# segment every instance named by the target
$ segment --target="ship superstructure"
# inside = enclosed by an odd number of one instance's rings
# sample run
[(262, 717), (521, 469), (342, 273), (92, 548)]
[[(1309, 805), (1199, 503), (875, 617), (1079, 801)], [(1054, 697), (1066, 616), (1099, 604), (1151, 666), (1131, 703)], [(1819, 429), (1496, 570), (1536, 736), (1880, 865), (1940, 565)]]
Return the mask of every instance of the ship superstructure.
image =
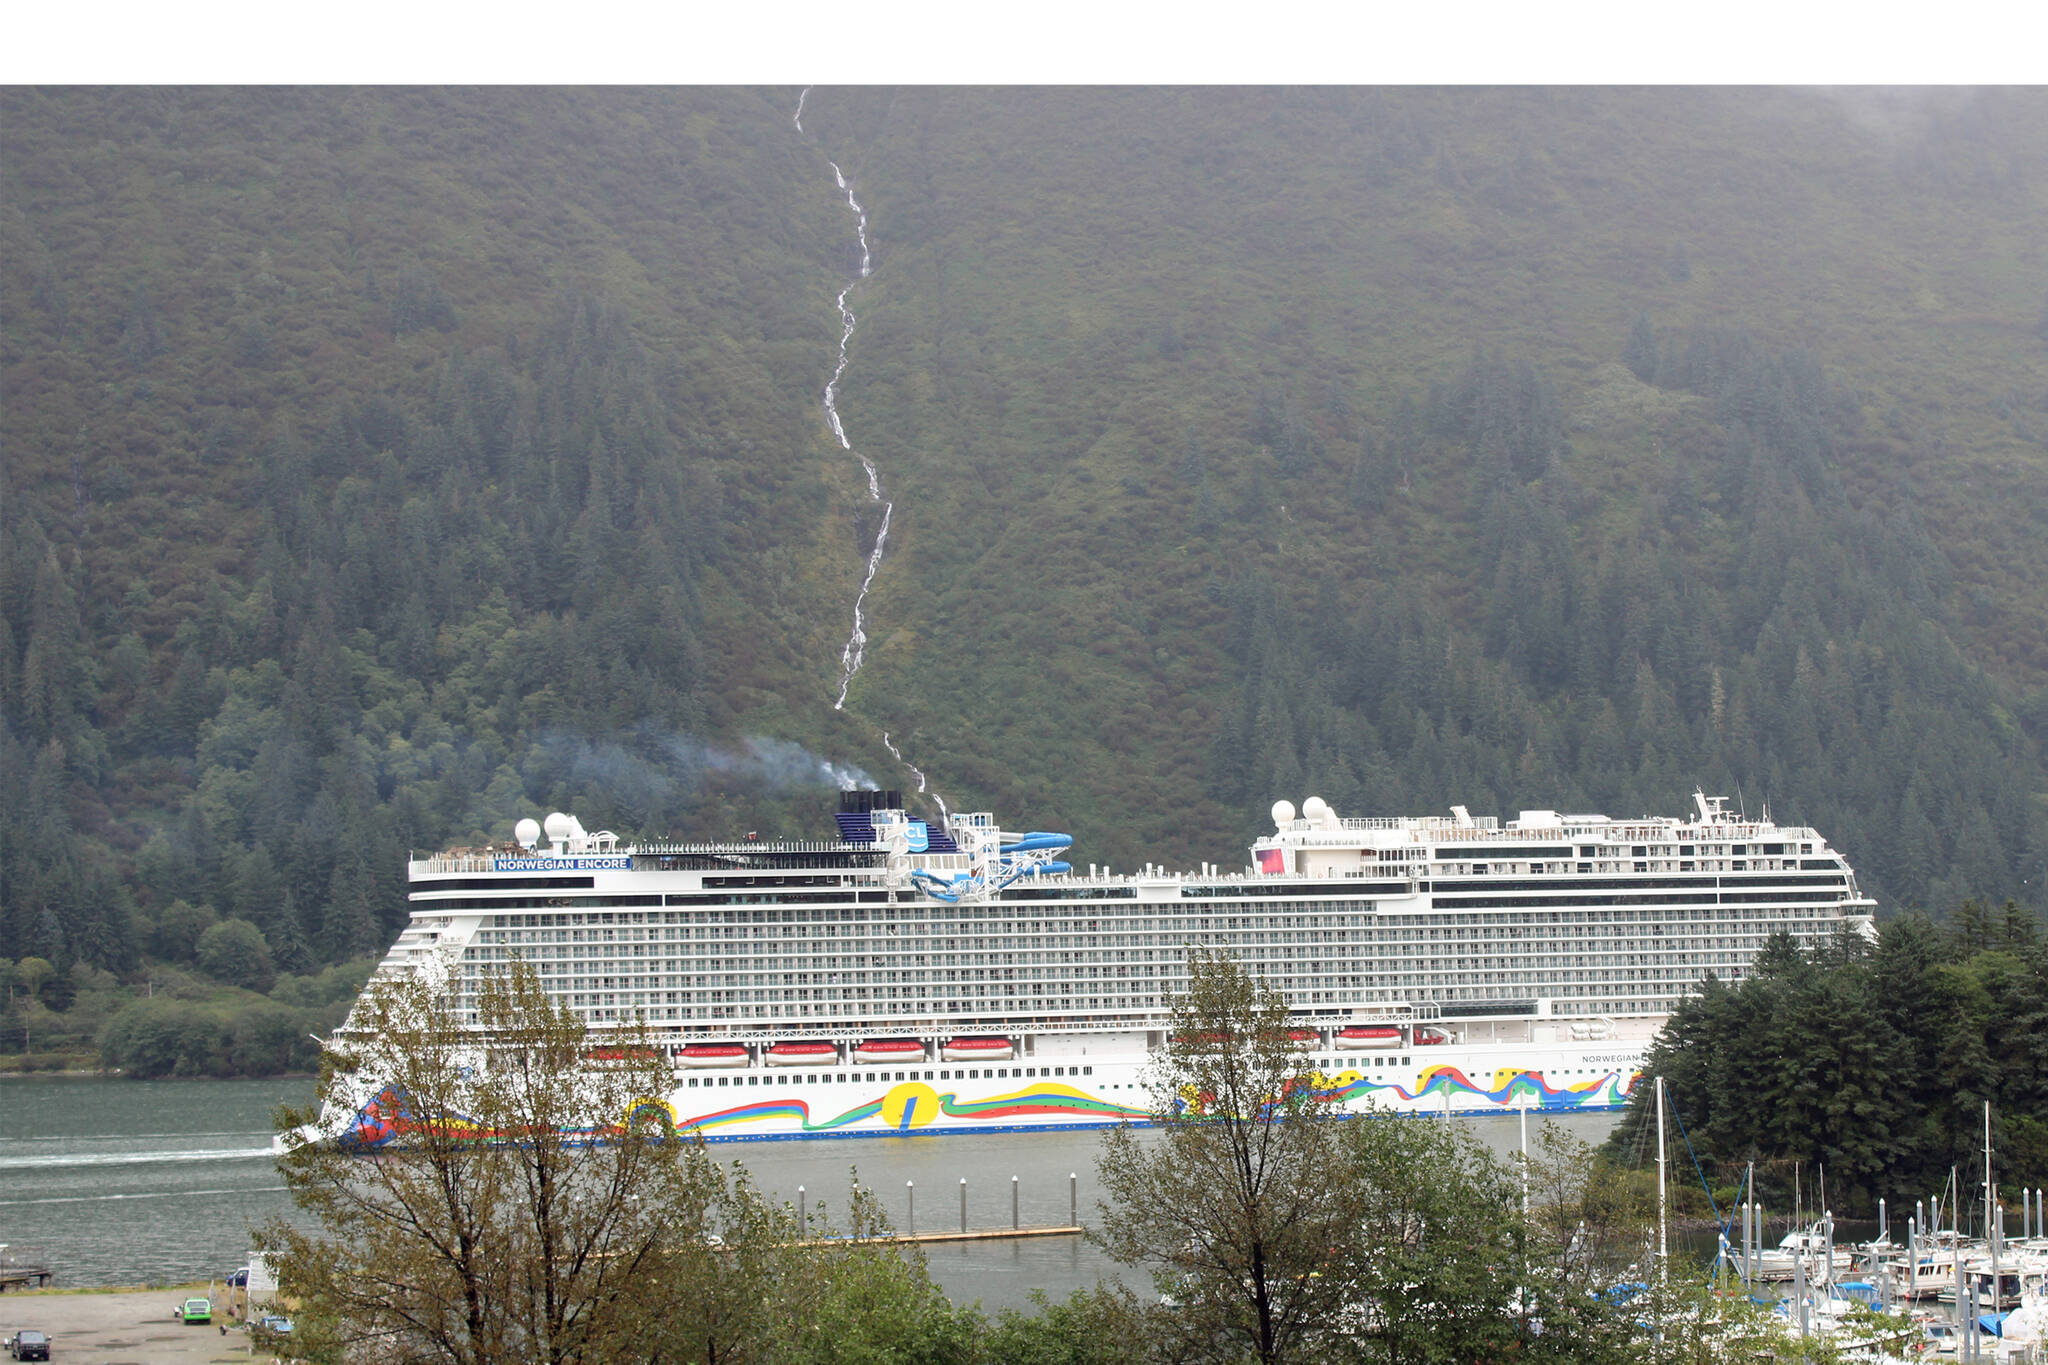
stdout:
[(443, 853), (410, 863), (412, 921), (378, 970), (393, 975), (433, 963), (469, 1002), (478, 983), (518, 957), (598, 1031), (642, 1019), (675, 1061), (677, 1125), (716, 1137), (1058, 1126), (1141, 1117), (1149, 1100), (1140, 1072), (1164, 1036), (1190, 948), (1227, 949), (1289, 999), (1304, 1052), (1352, 1108), (1598, 1108), (1624, 1104), (1643, 1051), (1675, 1004), (1709, 972), (1738, 979), (1774, 931), (1810, 946), (1845, 927), (1868, 932), (1871, 910), (1846, 863), (1816, 831), (1743, 818), (1703, 795), (1692, 817), (1633, 820), (1529, 810), (1504, 825), (1454, 807), (1448, 817), (1342, 820), (1319, 799), (1279, 804), (1246, 869), (1115, 873), (1068, 863), (1066, 834), (1004, 832), (987, 813), (917, 820), (894, 792), (843, 792), (836, 840), (630, 844), (560, 814), (521, 823), (517, 845)]

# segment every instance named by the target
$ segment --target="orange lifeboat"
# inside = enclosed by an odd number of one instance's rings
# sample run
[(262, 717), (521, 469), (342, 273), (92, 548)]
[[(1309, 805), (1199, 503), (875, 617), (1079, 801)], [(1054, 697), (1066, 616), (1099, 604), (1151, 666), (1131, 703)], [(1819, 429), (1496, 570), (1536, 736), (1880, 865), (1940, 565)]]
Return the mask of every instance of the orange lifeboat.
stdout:
[(763, 1056), (765, 1065), (773, 1067), (798, 1066), (828, 1066), (838, 1062), (838, 1048), (834, 1043), (819, 1041), (784, 1041), (772, 1044)]
[(684, 1046), (678, 1060), (681, 1066), (693, 1069), (746, 1068), (750, 1060), (747, 1047), (737, 1044), (689, 1044)]
[(1449, 1041), (1448, 1035), (1439, 1028), (1417, 1028), (1414, 1041), (1417, 1046), (1443, 1045)]
[(914, 1039), (869, 1039), (861, 1042), (854, 1048), (853, 1057), (856, 1062), (867, 1064), (899, 1063), (925, 1060), (926, 1054), (924, 1044)]
[(1403, 1031), (1397, 1026), (1349, 1026), (1339, 1031), (1334, 1038), (1334, 1047), (1343, 1050), (1380, 1050), (1397, 1048), (1402, 1045)]
[(1008, 1038), (994, 1037), (962, 1037), (949, 1040), (941, 1046), (941, 1059), (947, 1061), (1008, 1061), (1014, 1057), (1014, 1047)]

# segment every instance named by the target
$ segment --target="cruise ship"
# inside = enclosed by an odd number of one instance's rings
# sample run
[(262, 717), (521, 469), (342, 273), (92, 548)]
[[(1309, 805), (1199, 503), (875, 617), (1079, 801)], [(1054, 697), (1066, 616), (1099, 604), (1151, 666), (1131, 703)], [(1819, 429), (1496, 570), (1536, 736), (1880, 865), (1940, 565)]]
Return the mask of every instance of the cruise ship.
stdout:
[[(466, 1010), (483, 980), (520, 958), (598, 1034), (642, 1020), (674, 1066), (668, 1114), (678, 1130), (716, 1140), (1095, 1127), (1148, 1117), (1147, 1061), (1163, 1047), (1189, 949), (1227, 950), (1289, 1001), (1299, 1048), (1333, 1104), (1352, 1112), (1471, 1114), (1615, 1109), (1628, 1102), (1648, 1046), (1675, 1005), (1709, 973), (1736, 981), (1778, 931), (1809, 947), (1846, 927), (1870, 933), (1872, 910), (1846, 861), (1816, 830), (1748, 818), (1701, 794), (1687, 817), (1629, 819), (1528, 809), (1504, 824), (1454, 805), (1446, 816), (1345, 819), (1318, 798), (1278, 804), (1246, 867), (1122, 872), (1073, 864), (1066, 834), (1004, 831), (984, 812), (921, 820), (891, 791), (842, 792), (835, 839), (625, 843), (561, 813), (519, 822), (513, 844), (445, 852), (409, 863), (411, 921), (378, 968), (380, 978), (434, 969)], [(367, 1098), (342, 1134), (372, 1144), (391, 1135), (392, 1096)]]

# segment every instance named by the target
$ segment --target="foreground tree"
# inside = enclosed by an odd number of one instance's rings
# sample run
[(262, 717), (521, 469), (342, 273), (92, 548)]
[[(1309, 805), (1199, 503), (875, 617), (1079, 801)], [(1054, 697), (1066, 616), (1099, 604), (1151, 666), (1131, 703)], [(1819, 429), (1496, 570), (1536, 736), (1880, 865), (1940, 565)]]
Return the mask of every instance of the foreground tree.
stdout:
[(921, 1249), (895, 1239), (873, 1191), (853, 1180), (843, 1223), (822, 1207), (812, 1225), (813, 1238), (786, 1259), (778, 1317), (787, 1325), (777, 1330), (770, 1358), (779, 1365), (983, 1365), (994, 1365), (1004, 1357), (984, 1354), (982, 1341), (987, 1325), (977, 1308), (956, 1308), (931, 1277)]
[(1148, 1271), (1175, 1311), (1156, 1315), (1158, 1344), (1167, 1357), (1185, 1361), (1255, 1359), (1264, 1363), (1317, 1358), (1341, 1331), (1348, 1288), (1331, 1270), (1332, 1250), (1352, 1241), (1359, 1218), (1338, 1123), (1323, 1099), (1292, 1036), (1286, 1002), (1228, 955), (1190, 954), (1190, 987), (1173, 1005), (1169, 1038), (1151, 1073), (1153, 1131), (1144, 1135), (1127, 1126), (1108, 1131), (1098, 1165), (1104, 1199), (1094, 1239), (1120, 1263)]
[(1584, 1144), (1547, 1125), (1538, 1155), (1521, 1171), (1497, 1158), (1465, 1128), (1438, 1119), (1340, 1118), (1327, 1101), (1329, 1082), (1306, 1069), (1284, 1001), (1225, 956), (1193, 956), (1189, 990), (1174, 1003), (1171, 1038), (1152, 1072), (1154, 1132), (1111, 1130), (1098, 1167), (1104, 1192), (1095, 1239), (1122, 1263), (1150, 1271), (1161, 1296), (1156, 1306), (1126, 1310), (1145, 1325), (1134, 1337), (1161, 1361), (1450, 1363), (1500, 1359), (1585, 1363), (1638, 1357), (1637, 1315), (1611, 1293), (1640, 1255), (1646, 1214)]
[(1526, 1237), (1512, 1173), (1465, 1128), (1433, 1118), (1415, 1121), (1361, 1120), (1344, 1125), (1347, 1178), (1359, 1219), (1336, 1268), (1348, 1288), (1352, 1330), (1341, 1359), (1387, 1362), (1477, 1361), (1519, 1353), (1517, 1359), (1560, 1359), (1535, 1329), (1535, 1308), (1527, 1287)]
[(650, 1360), (648, 1316), (661, 1310), (640, 1291), (654, 1271), (703, 1247), (721, 1179), (699, 1144), (678, 1141), (661, 1099), (670, 1082), (668, 1063), (639, 1037), (608, 1037), (596, 1058), (581, 1018), (549, 999), (531, 970), (519, 965), (480, 986), (472, 1026), (427, 976), (376, 984), (357, 1009), (367, 1040), (352, 1055), (327, 1057), (315, 1110), (279, 1112), (280, 1133), (295, 1134), (324, 1114), (367, 1114), (370, 1120), (339, 1141), (297, 1142), (277, 1163), (302, 1221), (276, 1219), (258, 1230), (258, 1246), (274, 1260), (283, 1293), (299, 1302), (308, 1341), (352, 1362), (439, 1361), (462, 1365)]
[[(294, 1348), (323, 1365), (880, 1365), (978, 1365), (986, 1324), (977, 1311), (950, 1305), (915, 1249), (894, 1240), (877, 1204), (856, 1182), (843, 1217), (817, 1207), (806, 1231), (788, 1206), (766, 1200), (738, 1163), (721, 1168), (700, 1141), (679, 1139), (661, 1096), (672, 1082), (668, 1062), (637, 1029), (592, 1037), (579, 1017), (550, 1000), (529, 968), (520, 964), (477, 989), (472, 1018), (428, 977), (376, 984), (358, 1007), (363, 1042), (351, 1055), (327, 1055), (316, 1109), (278, 1113), (290, 1149), (278, 1164), (301, 1217), (261, 1227), (256, 1241), (277, 1267), (282, 1292), (300, 1305)], [(354, 1116), (340, 1140), (299, 1141), (320, 1114)]]

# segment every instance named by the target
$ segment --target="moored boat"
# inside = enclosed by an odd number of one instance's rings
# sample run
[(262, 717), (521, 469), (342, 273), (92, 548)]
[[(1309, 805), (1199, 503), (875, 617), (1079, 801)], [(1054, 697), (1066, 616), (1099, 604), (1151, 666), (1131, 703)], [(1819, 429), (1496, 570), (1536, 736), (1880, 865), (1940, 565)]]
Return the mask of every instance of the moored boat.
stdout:
[(1366, 1050), (1397, 1049), (1403, 1044), (1404, 1032), (1399, 1026), (1349, 1026), (1338, 1031), (1333, 1040), (1334, 1047), (1340, 1050)]
[(941, 1059), (948, 1061), (1009, 1061), (1015, 1055), (1013, 1045), (1008, 1038), (986, 1037), (956, 1037), (946, 1041), (941, 1048)]

